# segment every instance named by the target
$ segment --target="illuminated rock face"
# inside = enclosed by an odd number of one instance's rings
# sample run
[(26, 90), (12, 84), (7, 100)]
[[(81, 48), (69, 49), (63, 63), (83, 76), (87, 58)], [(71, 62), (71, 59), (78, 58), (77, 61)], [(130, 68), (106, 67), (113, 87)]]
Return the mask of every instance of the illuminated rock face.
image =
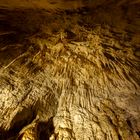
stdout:
[[(58, 7), (53, 11), (39, 7), (35, 9), (24, 6), (18, 9), (16, 4), (15, 9), (1, 7), (0, 12), (0, 115), (0, 140), (29, 140), (27, 139), (35, 140), (139, 140), (140, 138), (140, 56), (140, 5), (138, 1), (129, 2), (125, 1), (115, 3), (105, 4), (103, 0), (101, 6), (97, 6), (99, 2), (89, 6), (90, 0), (86, 7), (80, 6), (73, 8), (67, 8), (68, 4), (62, 1), (62, 3), (67, 5), (66, 9), (61, 7), (57, 10)], [(83, 5), (84, 1), (78, 1)], [(78, 3), (76, 0), (72, 4)]]

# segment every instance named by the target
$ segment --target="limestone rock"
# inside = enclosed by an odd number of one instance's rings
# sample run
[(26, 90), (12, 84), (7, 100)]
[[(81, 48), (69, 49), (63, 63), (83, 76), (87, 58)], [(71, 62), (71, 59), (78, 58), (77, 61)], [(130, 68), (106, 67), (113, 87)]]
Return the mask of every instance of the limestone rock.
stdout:
[(0, 3), (0, 140), (68, 140), (140, 140), (140, 45), (140, 2), (137, 0), (132, 1), (126, 0), (105, 1), (105, 0), (86, 1), (80, 0), (69, 1), (41, 0), (31, 1), (7, 0), (1, 0)]

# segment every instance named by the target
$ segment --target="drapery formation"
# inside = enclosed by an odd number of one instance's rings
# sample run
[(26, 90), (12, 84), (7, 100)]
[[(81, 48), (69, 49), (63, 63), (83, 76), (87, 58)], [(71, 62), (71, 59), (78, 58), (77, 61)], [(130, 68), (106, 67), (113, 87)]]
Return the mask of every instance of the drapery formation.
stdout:
[(5, 1), (0, 1), (0, 139), (3, 140), (25, 140), (29, 138), (33, 140), (139, 140), (140, 138), (140, 44), (140, 1), (131, 1), (127, 0), (121, 1), (111, 1), (99, 0), (92, 1), (88, 0), (87, 2), (81, 0), (69, 1), (49, 1), (45, 0), (35, 1), (17, 1), (19, 0)]

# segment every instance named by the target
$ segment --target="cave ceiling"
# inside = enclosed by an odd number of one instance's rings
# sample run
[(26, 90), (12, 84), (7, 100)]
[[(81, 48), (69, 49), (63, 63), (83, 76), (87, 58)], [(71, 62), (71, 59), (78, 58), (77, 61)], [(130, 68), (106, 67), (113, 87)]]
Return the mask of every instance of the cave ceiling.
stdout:
[(66, 0), (0, 0), (0, 140), (140, 140), (140, 0)]

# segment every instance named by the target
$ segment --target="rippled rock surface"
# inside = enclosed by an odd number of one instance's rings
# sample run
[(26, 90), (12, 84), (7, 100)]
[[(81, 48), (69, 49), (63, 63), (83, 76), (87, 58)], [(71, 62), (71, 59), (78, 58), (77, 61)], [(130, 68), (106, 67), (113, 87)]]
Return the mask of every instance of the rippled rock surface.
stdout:
[(140, 140), (140, 2), (137, 0), (133, 1), (125, 0), (111, 2), (113, 1), (98, 0), (85, 2), (81, 0), (69, 1), (65, 1), (61, 0), (60, 2), (43, 0), (37, 1), (8, 1), (1, 0), (0, 5), (0, 139), (3, 140), (68, 140)]

